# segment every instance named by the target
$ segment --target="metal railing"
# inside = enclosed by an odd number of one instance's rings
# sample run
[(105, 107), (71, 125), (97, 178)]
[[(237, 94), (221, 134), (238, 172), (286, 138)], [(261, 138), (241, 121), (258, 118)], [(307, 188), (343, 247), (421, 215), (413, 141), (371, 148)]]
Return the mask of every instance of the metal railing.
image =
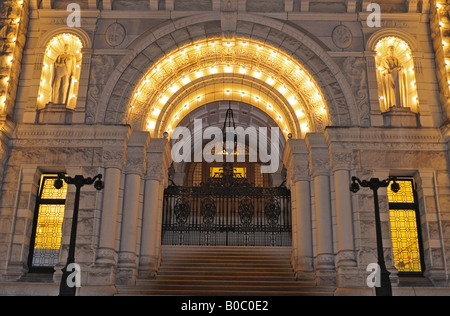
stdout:
[(166, 189), (164, 193), (162, 233), (162, 245), (206, 245), (229, 246), (291, 246), (291, 214), (290, 191), (284, 187), (264, 188), (260, 187), (240, 186), (233, 187), (213, 186), (185, 187), (171, 186)]

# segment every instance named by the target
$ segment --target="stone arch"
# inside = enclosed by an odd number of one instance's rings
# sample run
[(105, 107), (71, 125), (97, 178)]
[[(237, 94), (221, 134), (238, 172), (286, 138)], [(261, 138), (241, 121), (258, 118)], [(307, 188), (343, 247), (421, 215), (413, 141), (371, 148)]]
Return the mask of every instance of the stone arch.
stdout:
[(389, 37), (396, 37), (406, 42), (409, 46), (412, 52), (417, 52), (418, 48), (418, 43), (416, 39), (410, 34), (401, 30), (394, 28), (384, 28), (371, 35), (367, 41), (366, 46), (366, 50), (375, 53), (376, 51), (376, 46), (378, 42), (384, 38)]
[(92, 41), (88, 34), (82, 28), (62, 26), (60, 26), (51, 29), (45, 33), (40, 37), (35, 50), (44, 50), (52, 38), (64, 33), (73, 35), (79, 38), (82, 44), (83, 51), (84, 50), (92, 49)]
[[(129, 110), (132, 106), (131, 101), (140, 82), (147, 71), (151, 67), (163, 57), (177, 50), (187, 43), (215, 38), (220, 39), (224, 38), (218, 14), (209, 14), (181, 19), (168, 23), (156, 30), (146, 32), (131, 45), (132, 53), (124, 57), (112, 73), (98, 103), (95, 121), (110, 124), (118, 124), (127, 123)], [(314, 41), (301, 31), (284, 23), (267, 18), (243, 13), (239, 18), (234, 36), (239, 39), (254, 39), (284, 54), (301, 65), (315, 80), (320, 90), (328, 107), (329, 120), (328, 124), (345, 126), (360, 125), (360, 119), (354, 96), (349, 84), (334, 61), (328, 56), (324, 47)]]

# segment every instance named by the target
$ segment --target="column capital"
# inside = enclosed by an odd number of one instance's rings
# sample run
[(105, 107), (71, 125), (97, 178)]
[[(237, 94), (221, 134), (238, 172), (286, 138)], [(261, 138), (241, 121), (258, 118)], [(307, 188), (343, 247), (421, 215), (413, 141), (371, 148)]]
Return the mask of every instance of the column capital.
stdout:
[(155, 139), (151, 139), (147, 149), (147, 153), (146, 174), (145, 179), (164, 180), (166, 183), (168, 180), (168, 176), (167, 171), (170, 166), (172, 162), (171, 151), (171, 147), (169, 142), (165, 139), (153, 138)]
[(352, 168), (353, 162), (353, 153), (350, 151), (339, 151), (331, 150), (329, 154), (329, 159), (331, 163), (331, 167), (333, 171), (334, 172), (338, 170), (349, 170)]
[(122, 169), (123, 166), (125, 162), (125, 148), (123, 147), (104, 147), (102, 153), (102, 161), (105, 168), (111, 168)]
[(325, 137), (323, 133), (308, 133), (305, 139), (305, 142), (310, 154), (310, 172), (313, 177), (323, 175), (329, 175), (330, 167), (329, 146)]
[(126, 160), (125, 173), (133, 173), (141, 175), (144, 173), (146, 165), (146, 153), (147, 149), (150, 139), (150, 134), (147, 132), (134, 132), (131, 136), (128, 145), (126, 155)]
[(309, 167), (309, 152), (305, 142), (303, 139), (289, 139), (286, 144), (283, 154), (283, 163), (287, 171), (287, 175), (288, 185), (290, 181), (294, 183), (301, 180), (310, 180)]

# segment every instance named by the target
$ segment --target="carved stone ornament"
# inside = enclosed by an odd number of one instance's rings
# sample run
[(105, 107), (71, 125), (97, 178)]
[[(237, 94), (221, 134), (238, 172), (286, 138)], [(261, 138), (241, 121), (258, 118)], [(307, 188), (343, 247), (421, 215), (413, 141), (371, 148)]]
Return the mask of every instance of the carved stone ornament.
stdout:
[(350, 30), (347, 26), (343, 25), (339, 25), (333, 30), (332, 35), (332, 39), (335, 45), (339, 48), (343, 49), (347, 48), (352, 44), (353, 38), (352, 34)]
[(110, 46), (114, 47), (120, 45), (124, 41), (126, 34), (125, 28), (122, 25), (118, 23), (113, 23), (107, 28), (105, 36), (106, 41)]
[(122, 149), (104, 149), (102, 154), (102, 158), (104, 166), (107, 167), (116, 167), (120, 168), (123, 166), (124, 162), (124, 153)]

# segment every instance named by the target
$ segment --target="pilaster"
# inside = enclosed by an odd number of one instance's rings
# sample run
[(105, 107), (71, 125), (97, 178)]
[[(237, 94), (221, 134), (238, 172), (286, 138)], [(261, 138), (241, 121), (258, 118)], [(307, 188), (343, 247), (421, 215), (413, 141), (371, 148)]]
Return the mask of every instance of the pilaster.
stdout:
[(311, 199), (309, 165), (309, 153), (304, 140), (299, 139), (295, 140), (290, 139), (287, 143), (283, 155), (283, 162), (287, 170), (287, 185), (291, 190), (292, 216), (292, 263), (297, 279), (302, 281), (309, 280), (314, 280), (312, 236)]
[(145, 183), (144, 192), (144, 198), (141, 240), (141, 245), (139, 261), (138, 277), (141, 279), (152, 279), (156, 274), (160, 263), (162, 211), (162, 203), (164, 188), (168, 182), (168, 169), (172, 162), (170, 151), (170, 145), (166, 139), (152, 139), (149, 144), (147, 151), (146, 172), (144, 176)]
[(125, 186), (120, 244), (120, 249), (118, 259), (118, 269), (116, 277), (116, 283), (123, 285), (134, 285), (137, 277), (137, 246), (138, 224), (139, 213), (141, 205), (140, 203), (141, 187), (141, 178), (145, 169), (146, 150), (150, 139), (148, 132), (133, 132), (128, 143), (126, 163), (124, 170), (125, 176)]
[(311, 133), (306, 136), (305, 141), (310, 153), (310, 171), (313, 178), (314, 196), (315, 232), (316, 242), (315, 248), (316, 252), (315, 276), (317, 284), (322, 285), (331, 285), (336, 283), (335, 274), (331, 212), (330, 170), (330, 166), (328, 152), (328, 145), (323, 134), (315, 133)]
[(353, 162), (353, 152), (346, 150), (333, 149), (333, 144), (330, 144), (330, 159), (334, 182), (335, 199), (336, 221), (337, 228), (336, 232), (337, 238), (337, 253), (336, 258), (337, 276), (336, 278), (338, 287), (342, 288), (352, 286), (358, 286), (360, 281), (357, 276), (358, 275), (354, 241), (353, 213), (350, 192), (348, 186), (351, 181), (350, 176), (350, 172)]

